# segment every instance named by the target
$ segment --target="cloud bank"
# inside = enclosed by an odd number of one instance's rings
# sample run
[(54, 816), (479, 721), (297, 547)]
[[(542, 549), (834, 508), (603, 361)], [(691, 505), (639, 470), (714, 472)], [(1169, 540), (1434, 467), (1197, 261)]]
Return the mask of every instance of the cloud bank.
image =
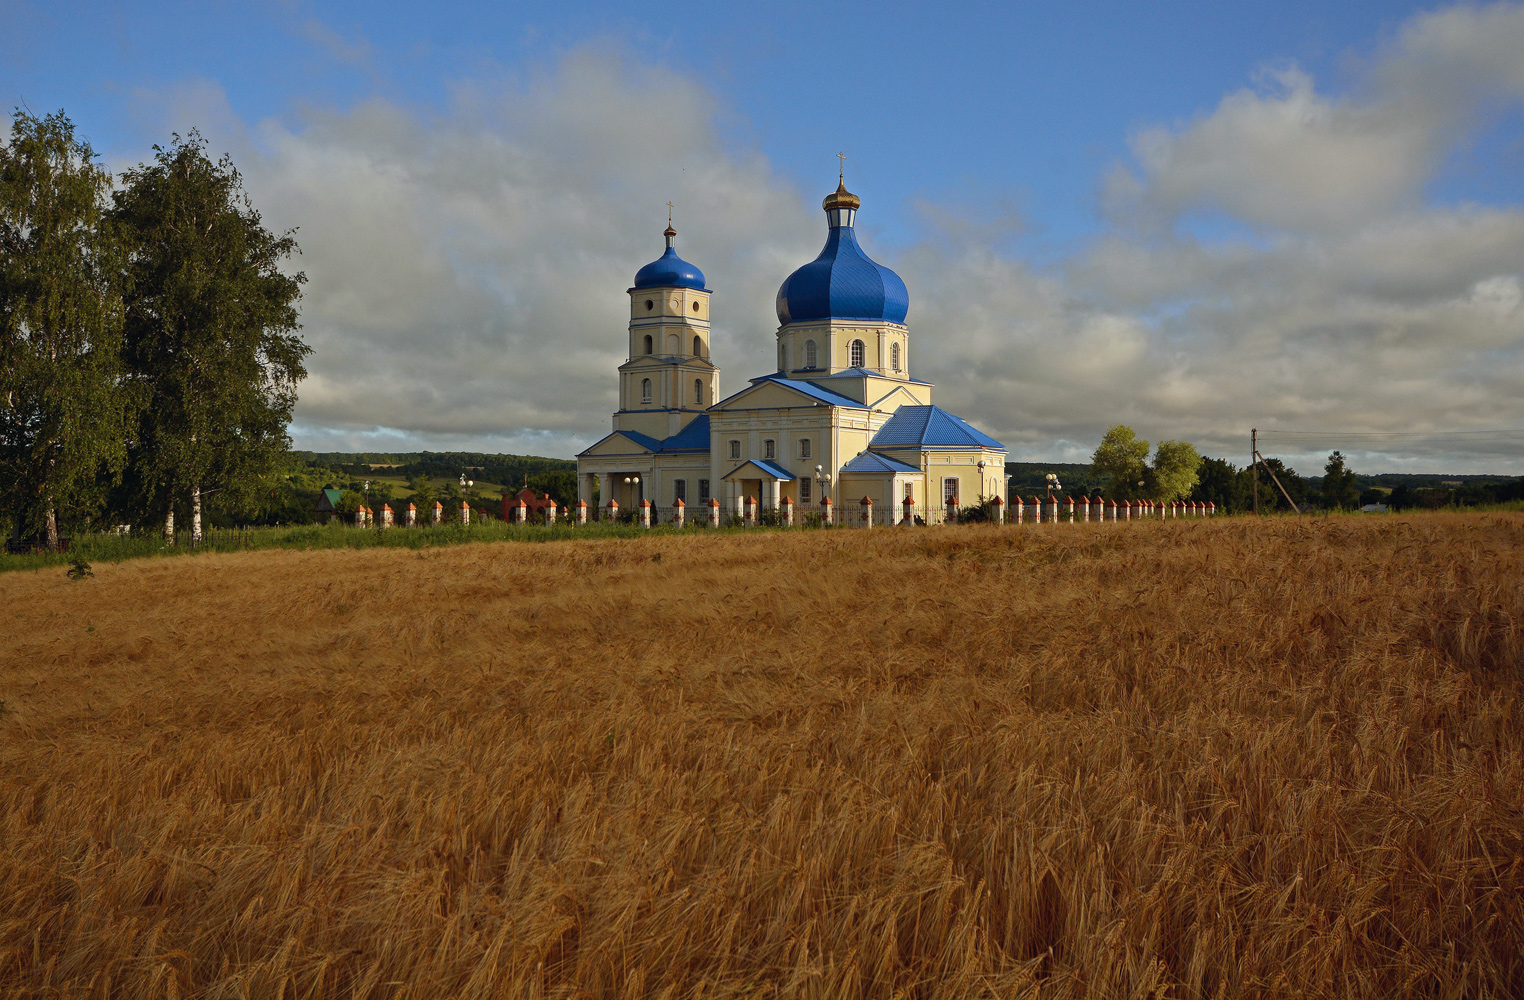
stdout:
[[(992, 233), (955, 227), (895, 252), (873, 245), (873, 192), (864, 190), (864, 243), (909, 284), (914, 374), (938, 383), (938, 400), (1004, 439), (1015, 457), (1083, 461), (1107, 425), (1126, 421), (1147, 438), (1189, 438), (1210, 454), (1243, 454), (1249, 427), (1392, 433), (1392, 439), (1327, 437), (1306, 447), (1369, 453), (1362, 468), (1524, 471), (1524, 435), (1463, 437), (1449, 432), (1524, 426), (1524, 207), (1438, 203), (1428, 191), (1451, 154), (1500, 110), (1524, 100), (1524, 7), (1502, 5), (1441, 11), (1413, 19), (1367, 63), (1350, 93), (1331, 97), (1297, 65), (1272, 66), (1193, 121), (1142, 128), (1130, 138), (1131, 158), (1096, 181), (1104, 230), (1069, 258), (1040, 271), (998, 249)], [(305, 336), (315, 349), (293, 429), (299, 446), (359, 450), (480, 448), (567, 456), (606, 433), (625, 345), (626, 289), (637, 267), (660, 254), (665, 202), (675, 201), (680, 250), (704, 270), (715, 293), (715, 351), (727, 394), (772, 367), (773, 295), (784, 276), (816, 254), (825, 234), (818, 203), (828, 184), (805, 189), (722, 137), (716, 100), (695, 80), (643, 66), (616, 48), (577, 50), (544, 74), (511, 83), (462, 83), (448, 109), (424, 111), (376, 99), (344, 111), (309, 109), (297, 127), (236, 121), (209, 86), (180, 94), (172, 126), (199, 124), (215, 145), (231, 149), (271, 227), (301, 227)], [(925, 219), (960, 217), (929, 205)]]

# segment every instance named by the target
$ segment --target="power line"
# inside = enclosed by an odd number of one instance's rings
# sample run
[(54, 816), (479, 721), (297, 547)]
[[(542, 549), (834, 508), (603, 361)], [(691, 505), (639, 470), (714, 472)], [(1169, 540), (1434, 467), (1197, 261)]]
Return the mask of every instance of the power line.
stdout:
[(1425, 440), (1451, 438), (1464, 438), (1476, 436), (1505, 437), (1524, 436), (1524, 428), (1488, 429), (1443, 431), (1350, 431), (1328, 430), (1324, 431), (1259, 429), (1259, 436), (1272, 435), (1282, 437), (1321, 438), (1378, 438), (1382, 439), (1405, 438), (1417, 440)]

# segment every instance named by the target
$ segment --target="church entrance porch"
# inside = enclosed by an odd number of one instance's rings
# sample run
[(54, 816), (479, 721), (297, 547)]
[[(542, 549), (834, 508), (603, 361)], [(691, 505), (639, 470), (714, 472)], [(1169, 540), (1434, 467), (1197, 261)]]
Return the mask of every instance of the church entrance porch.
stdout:
[(745, 497), (751, 497), (757, 501), (759, 511), (772, 511), (780, 508), (787, 484), (793, 482), (795, 477), (785, 469), (771, 462), (758, 460), (752, 460), (742, 464), (723, 477), (730, 508), (740, 514)]

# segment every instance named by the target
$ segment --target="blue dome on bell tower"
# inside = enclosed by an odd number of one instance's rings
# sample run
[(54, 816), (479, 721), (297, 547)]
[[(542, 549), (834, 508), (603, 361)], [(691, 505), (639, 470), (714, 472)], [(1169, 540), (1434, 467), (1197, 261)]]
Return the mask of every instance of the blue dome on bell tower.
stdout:
[(678, 287), (705, 290), (705, 277), (700, 269), (679, 257), (675, 250), (675, 231), (670, 224), (664, 233), (667, 248), (661, 257), (639, 269), (635, 277), (633, 288)]
[(861, 200), (846, 190), (843, 182), (823, 202), (829, 225), (828, 239), (819, 257), (795, 271), (784, 281), (777, 294), (776, 309), (780, 324), (827, 319), (882, 321), (903, 324), (908, 312), (908, 291), (903, 281), (894, 271), (875, 262), (859, 246), (855, 233), (855, 215)]

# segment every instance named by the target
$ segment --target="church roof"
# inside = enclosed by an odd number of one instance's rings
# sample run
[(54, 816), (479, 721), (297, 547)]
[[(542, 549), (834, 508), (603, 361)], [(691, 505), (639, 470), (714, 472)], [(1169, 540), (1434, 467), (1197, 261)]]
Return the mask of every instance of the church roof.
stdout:
[(675, 249), (675, 232), (670, 225), (665, 233), (666, 249), (661, 257), (639, 269), (636, 275), (633, 287), (637, 289), (660, 287), (680, 287), (705, 290), (705, 278), (701, 270), (678, 256)]
[(690, 422), (676, 434), (662, 441), (660, 450), (664, 452), (687, 451), (707, 451), (710, 446), (710, 418), (708, 414), (703, 414)]
[(860, 378), (865, 377), (889, 379), (925, 385), (933, 385), (930, 382), (897, 374), (891, 375), (861, 367), (850, 367), (828, 375), (817, 376), (816, 381), (825, 381), (841, 378)]
[[(806, 380), (790, 379), (782, 371), (750, 379), (752, 387), (771, 381), (829, 405), (862, 409), (867, 408), (861, 402)], [(735, 396), (731, 396), (717, 405), (723, 407)]]
[(653, 453), (669, 453), (691, 451), (707, 451), (710, 445), (709, 414), (703, 414), (693, 420), (677, 434), (664, 439), (658, 439), (637, 431), (629, 430), (617, 430), (608, 436), (621, 435), (643, 448)]
[(781, 480), (788, 481), (795, 479), (794, 474), (771, 461), (758, 459), (751, 459), (742, 463), (721, 478), (726, 481), (748, 466), (756, 467), (770, 477)]
[(873, 261), (858, 244), (854, 224), (858, 198), (845, 191), (843, 185), (836, 194), (827, 198), (825, 207), (831, 223), (826, 244), (817, 258), (794, 271), (781, 285), (775, 303), (780, 324), (834, 318), (904, 323), (908, 310), (908, 291), (903, 281), (894, 271)]
[(934, 405), (909, 405), (898, 408), (870, 442), (870, 448), (935, 447), (982, 447), (1004, 449), (1003, 444), (973, 427), (961, 418)]
[(871, 452), (864, 452), (845, 464), (839, 471), (844, 474), (849, 473), (889, 474), (898, 473), (920, 473), (921, 469), (903, 462)]

